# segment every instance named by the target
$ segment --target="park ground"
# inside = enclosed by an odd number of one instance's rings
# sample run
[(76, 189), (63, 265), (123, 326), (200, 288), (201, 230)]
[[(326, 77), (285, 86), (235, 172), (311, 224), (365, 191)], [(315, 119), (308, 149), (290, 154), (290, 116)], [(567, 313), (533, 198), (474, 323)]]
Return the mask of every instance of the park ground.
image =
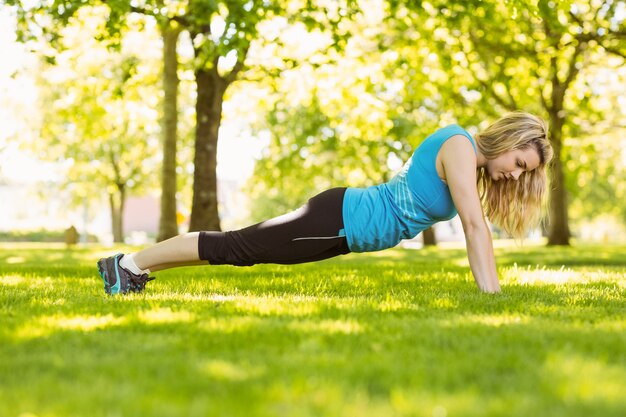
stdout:
[(265, 265), (250, 267), (194, 267), (160, 272), (144, 293), (115, 297), (105, 296), (95, 265), (97, 258), (130, 248), (79, 247), (69, 250), (62, 246), (6, 243), (0, 247), (0, 416), (247, 416), (417, 416), (440, 417), (465, 416), (617, 416), (626, 416), (626, 246), (575, 245), (571, 248), (505, 245), (496, 249), (503, 292), (494, 296), (479, 293), (470, 275), (463, 248), (396, 249), (373, 254), (351, 255), (313, 264), (291, 266)]

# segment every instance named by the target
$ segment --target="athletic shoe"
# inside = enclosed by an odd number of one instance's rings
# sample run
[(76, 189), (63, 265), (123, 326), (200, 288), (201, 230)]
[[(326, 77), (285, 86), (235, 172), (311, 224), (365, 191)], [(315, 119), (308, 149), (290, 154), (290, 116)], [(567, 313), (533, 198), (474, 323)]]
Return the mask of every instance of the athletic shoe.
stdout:
[(125, 294), (129, 292), (135, 292), (139, 293), (144, 290), (147, 282), (155, 279), (147, 274), (137, 275), (120, 266), (119, 262), (123, 255), (122, 252), (111, 257), (100, 259), (97, 264), (100, 275), (104, 282), (104, 289), (107, 294), (115, 295), (118, 294)]

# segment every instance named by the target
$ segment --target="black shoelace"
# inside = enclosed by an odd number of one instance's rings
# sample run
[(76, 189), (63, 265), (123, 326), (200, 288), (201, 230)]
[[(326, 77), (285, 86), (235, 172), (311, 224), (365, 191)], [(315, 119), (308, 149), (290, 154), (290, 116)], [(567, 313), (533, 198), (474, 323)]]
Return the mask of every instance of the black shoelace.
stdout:
[(131, 276), (130, 279), (130, 284), (129, 289), (130, 291), (139, 293), (145, 290), (146, 283), (155, 279), (154, 277), (149, 277), (147, 273), (142, 275), (137, 277), (138, 276)]

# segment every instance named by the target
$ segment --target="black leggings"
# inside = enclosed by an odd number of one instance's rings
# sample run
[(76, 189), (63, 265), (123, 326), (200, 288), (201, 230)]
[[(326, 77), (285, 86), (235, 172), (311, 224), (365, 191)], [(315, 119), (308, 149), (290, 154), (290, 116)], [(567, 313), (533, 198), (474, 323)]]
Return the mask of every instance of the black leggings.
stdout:
[(224, 232), (200, 232), (198, 246), (199, 258), (215, 265), (224, 264), (240, 266), (249, 266), (260, 263), (294, 264), (321, 260), (350, 253), (345, 236), (341, 236), (343, 227), (342, 208), (345, 188), (335, 188), (323, 192), (312, 198), (302, 207), (294, 211), (240, 230)]

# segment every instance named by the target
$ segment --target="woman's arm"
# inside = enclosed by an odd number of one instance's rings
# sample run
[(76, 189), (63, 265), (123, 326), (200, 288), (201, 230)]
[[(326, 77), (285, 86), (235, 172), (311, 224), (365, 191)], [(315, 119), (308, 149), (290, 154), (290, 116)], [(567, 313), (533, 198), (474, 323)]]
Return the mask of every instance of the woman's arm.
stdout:
[(445, 142), (440, 151), (441, 159), (447, 183), (462, 223), (465, 235), (468, 258), (473, 275), (478, 286), (482, 291), (491, 293), (500, 291), (500, 287), (497, 274), (491, 234), (485, 220), (476, 184), (476, 155), (469, 139), (461, 135), (456, 135)]

